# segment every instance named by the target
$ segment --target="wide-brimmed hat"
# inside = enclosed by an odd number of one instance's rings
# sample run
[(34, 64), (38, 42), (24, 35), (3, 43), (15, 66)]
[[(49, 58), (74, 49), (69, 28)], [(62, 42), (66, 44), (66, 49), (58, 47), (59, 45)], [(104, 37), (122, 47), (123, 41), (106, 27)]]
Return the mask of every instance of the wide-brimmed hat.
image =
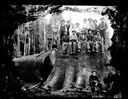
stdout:
[(88, 18), (88, 20), (92, 20), (92, 18)]
[(81, 29), (81, 32), (85, 32), (84, 28), (82, 31)]
[(87, 21), (86, 17), (85, 19), (84, 17), (83, 21)]
[(105, 20), (105, 18), (103, 17), (101, 17), (100, 20)]
[(74, 30), (72, 30), (72, 32), (77, 32)]
[(65, 22), (64, 18), (63, 20), (62, 18), (61, 22)]
[(75, 23), (79, 25), (81, 24), (79, 23)]

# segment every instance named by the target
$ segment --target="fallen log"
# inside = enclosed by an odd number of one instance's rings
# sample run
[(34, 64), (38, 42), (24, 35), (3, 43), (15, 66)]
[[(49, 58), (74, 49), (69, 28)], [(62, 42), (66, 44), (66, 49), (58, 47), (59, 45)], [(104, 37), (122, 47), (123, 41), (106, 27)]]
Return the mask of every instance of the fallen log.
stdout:
[(52, 69), (53, 69), (53, 65), (55, 64), (56, 58), (56, 50), (53, 49), (52, 51), (42, 52), (38, 54), (31, 55), (25, 56), (18, 58), (13, 59), (13, 61), (15, 65), (20, 77), (22, 78), (20, 79), (23, 79), (27, 81), (31, 81), (42, 80), (43, 77), (43, 81), (45, 81), (49, 75)]

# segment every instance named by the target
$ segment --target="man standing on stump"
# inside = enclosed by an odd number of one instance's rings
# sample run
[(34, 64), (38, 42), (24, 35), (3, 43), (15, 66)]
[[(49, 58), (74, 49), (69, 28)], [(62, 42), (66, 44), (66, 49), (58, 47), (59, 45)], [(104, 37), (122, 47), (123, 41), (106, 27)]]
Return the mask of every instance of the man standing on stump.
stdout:
[(103, 17), (100, 19), (101, 21), (99, 24), (99, 29), (101, 33), (101, 37), (102, 37), (104, 41), (104, 45), (105, 45), (106, 37), (106, 29), (108, 28), (107, 23), (106, 23), (104, 18)]
[(61, 24), (59, 28), (60, 36), (60, 43), (62, 46), (62, 39), (65, 33), (66, 27), (64, 19), (63, 21), (62, 19)]

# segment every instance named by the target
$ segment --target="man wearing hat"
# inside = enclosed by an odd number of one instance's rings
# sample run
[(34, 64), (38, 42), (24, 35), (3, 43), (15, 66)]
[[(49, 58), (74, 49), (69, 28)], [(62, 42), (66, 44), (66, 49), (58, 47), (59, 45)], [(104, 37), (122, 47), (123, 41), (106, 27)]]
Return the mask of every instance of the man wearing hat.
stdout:
[(69, 37), (69, 32), (71, 25), (70, 26), (70, 21), (68, 20), (66, 24), (66, 31)]
[(102, 85), (100, 81), (96, 71), (94, 70), (93, 69), (92, 73), (89, 78), (89, 84), (91, 88), (91, 91), (94, 93), (96, 91), (96, 87), (100, 87), (99, 88), (100, 93), (102, 89)]
[(69, 39), (70, 39), (69, 46), (69, 48), (71, 52), (71, 54), (75, 54), (76, 52), (76, 42), (78, 41), (77, 37), (76, 32), (75, 30), (72, 30), (72, 34)]
[(84, 29), (85, 33), (88, 33), (88, 29), (86, 28), (88, 27), (87, 24), (88, 26), (87, 21), (86, 19), (83, 20), (83, 24), (82, 28)]
[(94, 36), (92, 30), (89, 30), (87, 37), (87, 52), (94, 51), (94, 45), (93, 47), (94, 43), (93, 45)]
[(81, 24), (77, 23), (75, 24), (75, 28), (74, 28), (76, 32), (77, 37), (79, 37), (81, 30), (80, 25)]
[(98, 29), (98, 27), (97, 20), (93, 20), (94, 30), (94, 35), (97, 33)]
[(57, 45), (57, 49), (58, 48), (59, 42), (58, 43), (59, 39), (59, 38), (57, 30), (55, 28), (55, 31), (53, 33), (53, 44)]
[(78, 51), (79, 53), (81, 49), (84, 45), (85, 46), (87, 40), (87, 36), (85, 35), (85, 31), (83, 30), (82, 29), (81, 34), (78, 38)]
[(67, 54), (68, 46), (69, 41), (69, 37), (67, 32), (66, 31), (62, 39), (63, 45), (63, 54)]
[(99, 29), (101, 33), (101, 37), (102, 36), (104, 40), (104, 44), (105, 44), (106, 36), (106, 30), (108, 26), (107, 27), (107, 23), (106, 23), (104, 18), (103, 17), (100, 19), (101, 21), (99, 24)]
[(89, 30), (94, 30), (93, 20), (90, 18), (88, 18), (88, 22), (87, 27)]
[(60, 43), (62, 46), (62, 39), (66, 30), (65, 21), (63, 20), (62, 19), (61, 24), (59, 28), (60, 36)]

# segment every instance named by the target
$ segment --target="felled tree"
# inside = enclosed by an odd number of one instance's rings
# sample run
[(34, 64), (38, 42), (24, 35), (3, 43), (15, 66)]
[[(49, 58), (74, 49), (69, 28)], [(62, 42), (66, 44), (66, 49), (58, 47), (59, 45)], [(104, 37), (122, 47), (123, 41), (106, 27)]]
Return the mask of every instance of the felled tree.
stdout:
[[(0, 7), (2, 8), (0, 9), (1, 13), (0, 22), (1, 20), (0, 27), (1, 27), (0, 29), (1, 33), (0, 38), (0, 60), (1, 58), (0, 65), (0, 87), (1, 85), (0, 92), (0, 98), (12, 97), (17, 96), (21, 97), (24, 96), (24, 95), (21, 90), (21, 86), (19, 76), (18, 78), (17, 72), (15, 68), (14, 63), (12, 61), (12, 56), (14, 55), (13, 50), (14, 52), (13, 45), (13, 41), (12, 36), (14, 32), (15, 29), (18, 28), (18, 25), (24, 23), (26, 23), (28, 21), (33, 21), (37, 19), (37, 17), (30, 13), (31, 14), (26, 14), (26, 10), (24, 6), (20, 5), (7, 5), (9, 4)], [(43, 9), (44, 11), (48, 9), (47, 8), (51, 7), (52, 9), (52, 5), (48, 6), (42, 6), (42, 8), (37, 10), (41, 10)]]

